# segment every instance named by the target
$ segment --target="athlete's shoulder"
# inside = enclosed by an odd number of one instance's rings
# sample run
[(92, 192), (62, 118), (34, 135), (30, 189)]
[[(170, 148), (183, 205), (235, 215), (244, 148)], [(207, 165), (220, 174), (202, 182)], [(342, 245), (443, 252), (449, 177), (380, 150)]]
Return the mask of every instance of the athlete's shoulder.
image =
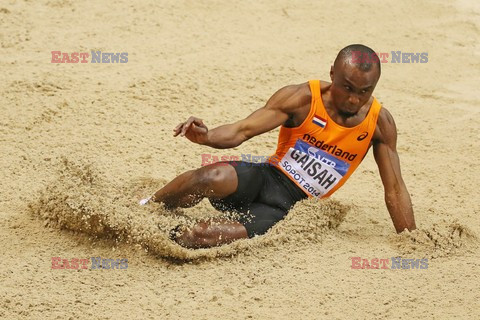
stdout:
[(393, 117), (389, 110), (388, 109), (382, 106), (382, 107), (379, 112), (378, 121), (377, 125), (379, 124), (383, 127), (395, 126), (395, 122)]
[(383, 105), (379, 112), (377, 123), (373, 139), (379, 142), (389, 140), (393, 138), (396, 139), (396, 125), (394, 119), (392, 115)]
[(300, 97), (307, 96), (311, 98), (311, 94), (309, 82), (304, 82), (304, 83), (288, 85), (280, 89), (277, 93), (281, 92), (282, 93), (289, 96), (293, 96)]
[(309, 85), (309, 82), (304, 82), (306, 83), (288, 85), (278, 90), (268, 101), (266, 106), (270, 108), (276, 108), (281, 109), (285, 111), (291, 111), (310, 102), (312, 97)]

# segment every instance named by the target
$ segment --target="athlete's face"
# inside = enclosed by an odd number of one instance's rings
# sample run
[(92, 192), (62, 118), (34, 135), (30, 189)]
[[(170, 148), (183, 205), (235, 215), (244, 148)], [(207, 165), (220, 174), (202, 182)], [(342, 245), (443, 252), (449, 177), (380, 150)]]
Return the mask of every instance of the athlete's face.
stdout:
[(363, 71), (347, 61), (338, 63), (331, 68), (330, 74), (332, 82), (331, 91), (332, 101), (338, 112), (345, 117), (350, 117), (356, 115), (364, 104), (368, 102), (379, 79), (379, 73), (378, 69), (375, 65), (368, 71)]

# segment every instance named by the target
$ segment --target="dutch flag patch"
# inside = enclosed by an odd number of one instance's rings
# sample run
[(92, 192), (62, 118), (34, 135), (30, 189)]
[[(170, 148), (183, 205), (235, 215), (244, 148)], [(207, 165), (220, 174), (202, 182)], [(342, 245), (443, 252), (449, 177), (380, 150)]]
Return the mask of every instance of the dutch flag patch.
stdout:
[(314, 115), (312, 122), (317, 125), (323, 128), (325, 127), (327, 122), (326, 119), (320, 117), (316, 115)]

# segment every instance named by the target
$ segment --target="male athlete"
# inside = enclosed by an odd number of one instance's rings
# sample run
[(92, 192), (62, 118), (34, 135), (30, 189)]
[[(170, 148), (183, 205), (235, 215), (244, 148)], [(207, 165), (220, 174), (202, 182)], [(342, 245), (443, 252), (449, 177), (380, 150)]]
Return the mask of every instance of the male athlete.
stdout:
[(174, 128), (174, 136), (184, 136), (194, 143), (220, 149), (237, 147), (245, 141), (280, 126), (280, 131), (276, 153), (270, 159), (268, 164), (261, 165), (235, 161), (213, 164), (183, 173), (159, 190), (150, 198), (142, 200), (141, 204), (152, 201), (164, 204), (165, 208), (192, 207), (206, 197), (217, 210), (237, 211), (241, 218), (237, 221), (221, 219), (200, 222), (190, 229), (179, 226), (172, 233), (173, 240), (187, 248), (205, 248), (229, 243), (235, 240), (264, 234), (276, 223), (284, 218), (291, 207), (298, 201), (308, 197), (323, 198), (328, 197), (344, 184), (361, 162), (371, 145), (384, 187), (386, 205), (398, 234), (405, 229), (416, 229), (410, 197), (401, 175), (399, 159), (396, 149), (397, 133), (392, 115), (371, 95), (381, 75), (381, 65), (373, 50), (363, 45), (349, 45), (340, 51), (330, 71), (331, 83), (315, 80), (303, 84), (286, 86), (275, 93), (264, 106), (242, 120), (209, 130), (200, 118), (191, 117)]

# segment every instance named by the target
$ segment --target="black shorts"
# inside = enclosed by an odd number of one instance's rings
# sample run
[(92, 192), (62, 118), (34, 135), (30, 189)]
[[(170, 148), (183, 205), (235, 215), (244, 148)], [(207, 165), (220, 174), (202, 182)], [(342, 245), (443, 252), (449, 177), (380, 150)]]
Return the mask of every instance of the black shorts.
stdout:
[(298, 201), (308, 197), (301, 189), (276, 167), (266, 164), (251, 163), (240, 161), (230, 161), (225, 163), (232, 165), (235, 169), (238, 177), (238, 186), (236, 191), (225, 198), (218, 200), (210, 200), (211, 204), (218, 210), (223, 211), (234, 211), (240, 214), (239, 222), (245, 226), (249, 237), (266, 233), (273, 225), (284, 218), (292, 206)]

